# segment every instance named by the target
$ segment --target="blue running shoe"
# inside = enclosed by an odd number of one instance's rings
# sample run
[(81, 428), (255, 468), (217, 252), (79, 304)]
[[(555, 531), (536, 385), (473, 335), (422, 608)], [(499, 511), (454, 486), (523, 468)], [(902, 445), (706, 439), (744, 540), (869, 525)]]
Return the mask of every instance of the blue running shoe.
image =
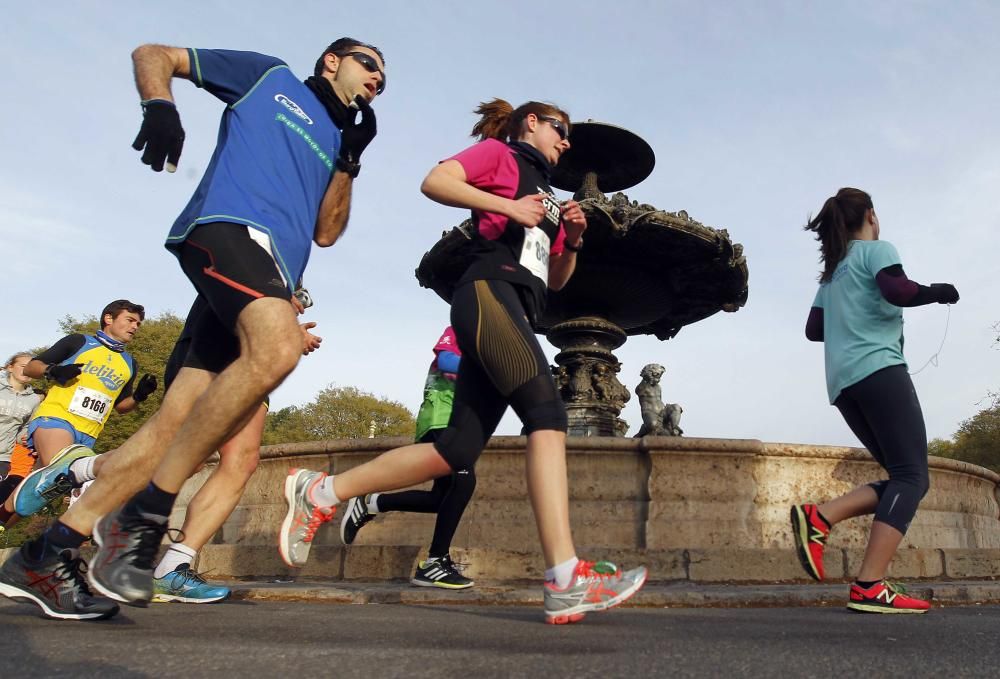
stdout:
[(210, 603), (221, 601), (229, 597), (231, 593), (230, 589), (226, 587), (209, 585), (202, 576), (191, 568), (189, 564), (182, 564), (174, 570), (168, 573), (163, 578), (153, 578), (154, 591), (152, 601), (159, 602)]
[(16, 489), (13, 496), (14, 510), (19, 516), (26, 517), (35, 514), (55, 499), (68, 495), (76, 485), (69, 471), (70, 465), (79, 459), (96, 455), (91, 449), (83, 445), (73, 444), (60, 451), (48, 465), (30, 473)]

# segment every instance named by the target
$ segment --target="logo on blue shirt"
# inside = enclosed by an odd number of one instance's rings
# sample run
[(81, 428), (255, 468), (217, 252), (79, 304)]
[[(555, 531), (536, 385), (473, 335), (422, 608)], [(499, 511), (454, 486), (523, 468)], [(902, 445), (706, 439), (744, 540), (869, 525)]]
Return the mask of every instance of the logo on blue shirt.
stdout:
[(310, 125), (312, 125), (313, 121), (298, 104), (288, 98), (286, 95), (279, 93), (274, 96), (274, 100), (281, 104), (298, 117), (306, 122)]

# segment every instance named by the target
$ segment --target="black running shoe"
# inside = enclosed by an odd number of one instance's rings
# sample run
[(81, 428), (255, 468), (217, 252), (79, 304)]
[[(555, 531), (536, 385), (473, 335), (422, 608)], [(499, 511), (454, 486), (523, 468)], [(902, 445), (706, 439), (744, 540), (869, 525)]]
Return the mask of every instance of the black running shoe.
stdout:
[(152, 515), (135, 516), (121, 510), (101, 517), (94, 525), (93, 539), (98, 548), (89, 565), (88, 580), (95, 590), (112, 599), (131, 605), (145, 607), (152, 598), (154, 587), (153, 578), (154, 564), (160, 544), (167, 531), (167, 517)]
[(352, 544), (361, 528), (375, 518), (375, 515), (370, 512), (367, 504), (369, 496), (366, 495), (362, 498), (352, 498), (348, 504), (341, 525), (341, 536), (343, 544), (348, 545)]
[(119, 606), (112, 601), (92, 594), (83, 575), (87, 567), (79, 557), (77, 551), (68, 549), (61, 552), (48, 554), (39, 562), (35, 562), (25, 554), (26, 547), (21, 547), (0, 568), (0, 593), (14, 600), (35, 603), (41, 608), (45, 617), (68, 620), (98, 620), (110, 618), (119, 612)]
[(475, 582), (461, 574), (449, 555), (443, 557), (430, 559), (420, 562), (411, 583), (418, 586), (436, 587), (448, 589), (465, 589), (473, 586)]

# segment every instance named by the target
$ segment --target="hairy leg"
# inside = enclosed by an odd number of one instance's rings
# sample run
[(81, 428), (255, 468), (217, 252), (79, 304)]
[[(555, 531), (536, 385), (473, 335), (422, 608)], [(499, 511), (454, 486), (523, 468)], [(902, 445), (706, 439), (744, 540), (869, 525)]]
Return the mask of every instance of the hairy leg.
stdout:
[(100, 473), (92, 486), (59, 520), (84, 535), (89, 535), (96, 520), (116, 508), (144, 487), (150, 480), (166, 449), (164, 442), (170, 441), (186, 418), (199, 395), (209, 386), (213, 379), (211, 372), (184, 367), (180, 372), (164, 398), (159, 410), (146, 421), (141, 428), (118, 448), (101, 456), (102, 462)]
[(188, 504), (186, 517), (181, 530), (184, 535), (183, 544), (198, 552), (222, 526), (229, 517), (241, 498), (246, 485), (258, 465), (261, 439), (268, 409), (261, 404), (248, 424), (220, 448), (220, 464)]
[(170, 444), (161, 464), (156, 470), (153, 481), (157, 487), (169, 493), (177, 493), (199, 466), (224, 442), (236, 433), (269, 393), (281, 383), (297, 364), (302, 351), (301, 336), (292, 307), (286, 300), (267, 297), (255, 300), (245, 307), (238, 317), (237, 328), (240, 344), (240, 356), (225, 368), (198, 399), (184, 423)]

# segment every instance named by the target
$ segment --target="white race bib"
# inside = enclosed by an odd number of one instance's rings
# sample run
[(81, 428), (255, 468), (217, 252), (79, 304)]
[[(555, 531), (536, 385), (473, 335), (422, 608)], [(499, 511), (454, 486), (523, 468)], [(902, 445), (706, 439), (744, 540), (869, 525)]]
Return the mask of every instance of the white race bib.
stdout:
[(524, 228), (524, 241), (519, 262), (534, 275), (538, 277), (547, 285), (548, 277), (550, 238), (540, 227)]
[(75, 391), (68, 408), (69, 413), (97, 422), (103, 422), (105, 416), (112, 404), (112, 398), (108, 395), (86, 387), (78, 386)]

